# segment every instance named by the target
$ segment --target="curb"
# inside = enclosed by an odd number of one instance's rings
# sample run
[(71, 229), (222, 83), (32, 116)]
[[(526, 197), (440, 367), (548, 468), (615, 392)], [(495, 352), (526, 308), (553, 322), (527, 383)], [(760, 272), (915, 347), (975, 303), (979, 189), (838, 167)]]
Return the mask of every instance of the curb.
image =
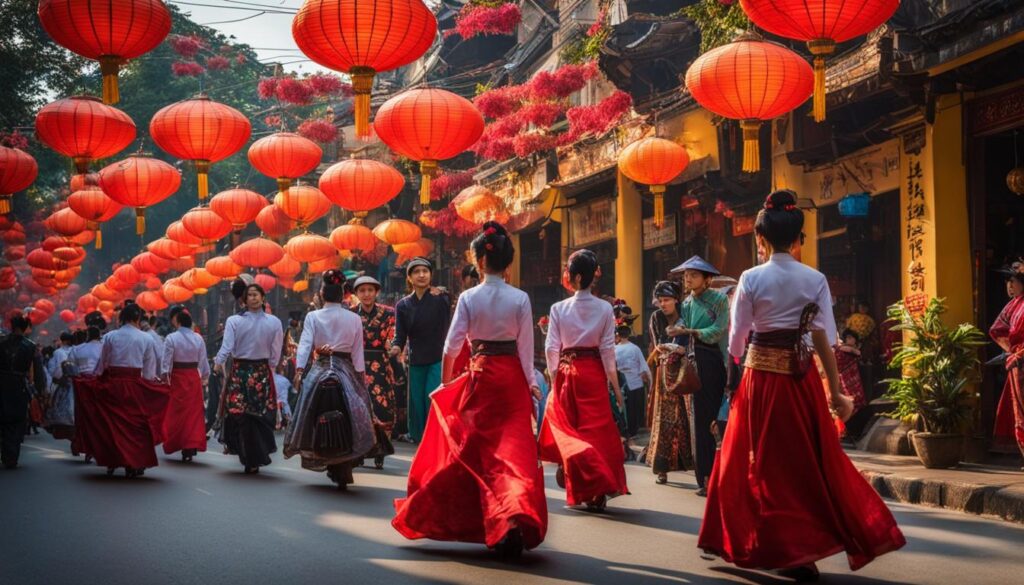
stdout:
[(1024, 525), (1024, 490), (1004, 487), (961, 482), (918, 479), (887, 473), (865, 470), (860, 470), (862, 476), (882, 497), (900, 502), (958, 511), (977, 515), (988, 516)]

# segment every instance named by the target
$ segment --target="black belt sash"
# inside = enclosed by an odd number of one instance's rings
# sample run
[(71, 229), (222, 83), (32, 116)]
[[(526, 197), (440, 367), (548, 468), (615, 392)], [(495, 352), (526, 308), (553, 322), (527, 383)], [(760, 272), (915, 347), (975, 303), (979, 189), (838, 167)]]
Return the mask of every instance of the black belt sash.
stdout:
[(516, 340), (499, 341), (477, 340), (471, 340), (472, 356), (483, 355), (489, 356), (508, 355), (517, 355), (518, 352)]

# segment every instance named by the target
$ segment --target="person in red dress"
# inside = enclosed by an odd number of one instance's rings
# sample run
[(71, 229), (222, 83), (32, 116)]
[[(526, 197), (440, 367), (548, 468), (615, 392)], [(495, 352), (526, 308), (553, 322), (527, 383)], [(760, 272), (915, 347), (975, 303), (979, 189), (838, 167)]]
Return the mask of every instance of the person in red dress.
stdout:
[(854, 414), (867, 405), (867, 401), (860, 373), (861, 357), (861, 344), (858, 335), (852, 330), (848, 328), (842, 332), (842, 342), (835, 347), (835, 356), (841, 384), (844, 394), (853, 399)]
[[(424, 436), (410, 468), (407, 497), (395, 501), (396, 515), (391, 524), (406, 538), (481, 543), (495, 550), (501, 558), (513, 558), (543, 542), (548, 527), (542, 468), (538, 463), (536, 443), (532, 427), (533, 408), (531, 395), (541, 395), (535, 380), (532, 311), (528, 295), (504, 282), (503, 275), (515, 256), (509, 233), (499, 224), (489, 221), (471, 244), (480, 271), (485, 274), (485, 282), (461, 294), (444, 346), (442, 386), (433, 393)], [(453, 362), (467, 340), (473, 349), (468, 371), (453, 379)]]
[(575, 295), (551, 306), (545, 347), (548, 371), (554, 373), (555, 377), (539, 436), (540, 455), (542, 460), (557, 463), (559, 484), (566, 489), (567, 504), (571, 506), (586, 504), (589, 509), (603, 510), (608, 498), (629, 493), (624, 466), (624, 450), (608, 396), (608, 386), (610, 382), (620, 410), (625, 409), (618, 381), (615, 357), (615, 320), (611, 304), (592, 295), (590, 288), (599, 265), (596, 255), (588, 250), (579, 250), (570, 256), (565, 270)]
[(1008, 376), (998, 405), (994, 437), (1000, 442), (1015, 442), (1020, 450), (1024, 454), (1024, 273), (1014, 272), (1007, 275), (1007, 291), (1011, 299), (990, 329), (990, 337), (1007, 353), (1006, 366)]
[(168, 381), (170, 399), (164, 425), (164, 440), (163, 449), (166, 455), (181, 451), (182, 462), (190, 462), (197, 453), (206, 451), (207, 443), (205, 424), (205, 408), (203, 402), (203, 385), (209, 379), (210, 371), (204, 339), (192, 330), (193, 320), (185, 307), (178, 305), (170, 311), (170, 320), (176, 330), (166, 336), (163, 345), (161, 370)]
[[(845, 550), (851, 569), (857, 570), (880, 555), (901, 548), (906, 542), (890, 511), (844, 453), (834, 430), (828, 402), (843, 421), (852, 413), (852, 400), (842, 393), (833, 350), (836, 332), (828, 283), (823, 274), (799, 262), (789, 253), (800, 239), (805, 219), (792, 191), (784, 190), (769, 195), (755, 222), (756, 243), (768, 262), (742, 273), (732, 307), (728, 353), (736, 359), (743, 355), (750, 335), (743, 377), (732, 399), (729, 421), (708, 485), (707, 503), (697, 545), (706, 552), (745, 568), (773, 569), (800, 582), (818, 579), (817, 561)], [(827, 395), (804, 338), (808, 332), (826, 373), (830, 390)]]

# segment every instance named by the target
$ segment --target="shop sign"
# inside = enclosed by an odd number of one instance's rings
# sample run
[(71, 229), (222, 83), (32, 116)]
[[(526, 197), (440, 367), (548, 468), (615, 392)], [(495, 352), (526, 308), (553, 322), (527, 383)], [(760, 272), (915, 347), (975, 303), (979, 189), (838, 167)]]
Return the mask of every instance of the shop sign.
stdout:
[(675, 214), (666, 215), (664, 227), (658, 229), (654, 224), (654, 218), (647, 218), (643, 220), (642, 233), (643, 231), (643, 249), (648, 250), (669, 245), (673, 245), (677, 243), (677, 223)]
[(927, 268), (925, 264), (924, 241), (926, 234), (926, 200), (922, 184), (923, 174), (920, 159), (917, 155), (911, 155), (909, 159), (908, 172), (906, 179), (906, 239), (909, 250), (910, 263), (908, 269), (910, 292), (915, 293), (925, 293)]
[(756, 216), (737, 216), (732, 217), (732, 236), (737, 237), (753, 233), (755, 224)]
[(615, 238), (616, 234), (616, 204), (614, 198), (603, 198), (594, 200), (569, 208), (570, 244), (572, 248), (578, 248)]
[(559, 184), (567, 185), (616, 166), (619, 154), (626, 146), (650, 133), (652, 129), (638, 120), (625, 123), (599, 141), (592, 143), (584, 143), (558, 149)]

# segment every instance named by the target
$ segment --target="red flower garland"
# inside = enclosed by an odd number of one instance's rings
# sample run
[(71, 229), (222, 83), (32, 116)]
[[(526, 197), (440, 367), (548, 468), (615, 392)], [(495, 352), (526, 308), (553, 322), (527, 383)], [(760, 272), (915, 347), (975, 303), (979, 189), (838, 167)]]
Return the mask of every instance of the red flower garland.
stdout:
[(298, 128), (297, 132), (302, 136), (319, 143), (325, 144), (333, 142), (338, 139), (338, 128), (328, 121), (321, 119), (310, 119), (302, 123)]
[(187, 76), (197, 77), (203, 74), (206, 70), (200, 64), (194, 61), (177, 61), (172, 64), (172, 73), (176, 76), (180, 77)]
[(167, 40), (173, 51), (185, 59), (194, 59), (202, 49), (206, 48), (205, 44), (199, 37), (192, 35), (187, 36), (179, 35), (174, 35)]
[(454, 195), (473, 184), (474, 170), (470, 170), (453, 172), (446, 172), (433, 179), (431, 183), (431, 200), (439, 200)]
[(614, 93), (597, 104), (589, 106), (578, 106), (569, 109), (566, 113), (571, 128), (582, 135), (587, 134), (599, 135), (606, 132), (626, 114), (632, 105), (632, 100), (629, 94), (620, 90)]
[(206, 68), (211, 71), (220, 71), (229, 69), (231, 65), (231, 61), (226, 57), (218, 55), (206, 59)]
[(469, 39), (479, 35), (504, 35), (513, 34), (522, 18), (522, 14), (518, 5), (511, 3), (506, 3), (496, 7), (471, 4), (463, 5), (456, 17), (455, 29), (444, 32), (446, 37), (456, 33), (464, 39)]

